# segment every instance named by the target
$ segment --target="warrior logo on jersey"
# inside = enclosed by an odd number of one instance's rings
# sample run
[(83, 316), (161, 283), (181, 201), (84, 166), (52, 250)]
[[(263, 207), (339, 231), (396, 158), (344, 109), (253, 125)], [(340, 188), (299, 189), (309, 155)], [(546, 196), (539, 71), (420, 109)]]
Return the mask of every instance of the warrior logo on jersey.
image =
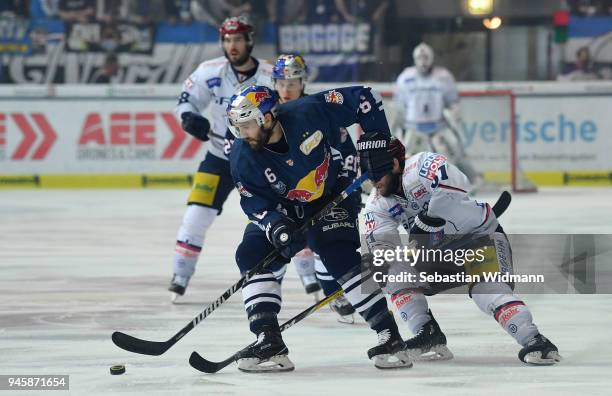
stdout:
[(442, 155), (432, 153), (426, 157), (419, 171), (419, 175), (429, 180), (434, 180), (440, 167), (446, 162), (446, 158)]
[(302, 152), (306, 155), (309, 155), (312, 151), (313, 149), (317, 147), (322, 140), (323, 139), (323, 135), (321, 131), (317, 129), (317, 131), (301, 143), (299, 147)]
[(343, 104), (343, 96), (341, 93), (334, 90), (331, 90), (324, 94), (325, 101), (329, 103), (342, 104)]
[(289, 200), (297, 200), (301, 202), (310, 202), (320, 198), (323, 194), (329, 166), (330, 162), (330, 154), (327, 150), (323, 162), (305, 176), (299, 181), (294, 189), (288, 191), (286, 198)]
[(249, 198), (254, 196), (241, 184), (243, 183), (239, 182), (237, 184), (236, 182), (236, 187), (239, 193), (244, 196)]

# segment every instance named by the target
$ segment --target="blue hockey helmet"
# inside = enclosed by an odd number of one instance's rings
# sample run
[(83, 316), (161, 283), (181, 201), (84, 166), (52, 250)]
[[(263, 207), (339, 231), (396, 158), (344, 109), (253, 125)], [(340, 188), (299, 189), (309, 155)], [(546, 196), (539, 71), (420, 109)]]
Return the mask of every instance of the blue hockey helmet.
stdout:
[(264, 126), (265, 114), (270, 113), (275, 117), (277, 112), (278, 96), (275, 91), (265, 86), (254, 85), (239, 90), (237, 94), (233, 95), (227, 108), (227, 113), (230, 126), (230, 130), (236, 137), (240, 137), (239, 129), (235, 128), (236, 124), (247, 122), (251, 120), (255, 120), (259, 126)]

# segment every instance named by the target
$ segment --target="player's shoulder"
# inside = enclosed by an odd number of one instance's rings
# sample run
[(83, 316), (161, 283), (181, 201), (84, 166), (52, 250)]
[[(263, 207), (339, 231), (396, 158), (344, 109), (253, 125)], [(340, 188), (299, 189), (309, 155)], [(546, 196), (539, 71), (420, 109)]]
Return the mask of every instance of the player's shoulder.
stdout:
[(406, 159), (402, 180), (403, 186), (411, 185), (418, 182), (425, 183), (426, 180), (433, 181), (440, 167), (447, 163), (447, 158), (441, 154), (433, 152), (419, 152)]
[(441, 66), (434, 66), (433, 70), (432, 71), (432, 77), (436, 79), (443, 80), (448, 80), (453, 81), (454, 77), (452, 73), (446, 68)]
[(410, 82), (415, 80), (417, 76), (417, 72), (415, 66), (410, 66), (412, 67), (407, 67), (401, 72), (396, 80), (397, 84), (405, 84), (410, 83)]
[(310, 114), (316, 110), (316, 105), (321, 101), (314, 95), (306, 95), (294, 100), (278, 105), (278, 114), (283, 117), (292, 116), (306, 115)]
[(220, 77), (224, 68), (228, 66), (228, 62), (226, 58), (222, 56), (209, 60), (202, 62), (196, 69), (192, 75), (198, 79), (204, 81), (210, 78), (216, 77)]
[(259, 72), (264, 75), (269, 76), (271, 77), (273, 69), (274, 66), (266, 60), (264, 59), (255, 58), (259, 64), (258, 69)]

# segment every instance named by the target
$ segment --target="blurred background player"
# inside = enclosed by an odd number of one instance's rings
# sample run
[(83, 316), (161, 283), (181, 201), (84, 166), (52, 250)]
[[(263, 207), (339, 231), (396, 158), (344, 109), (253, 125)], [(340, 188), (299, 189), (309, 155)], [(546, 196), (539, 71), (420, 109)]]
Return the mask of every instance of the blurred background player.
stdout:
[[(224, 139), (227, 127), (225, 111), (230, 98), (240, 86), (257, 84), (271, 86), (271, 72), (272, 66), (250, 55), (253, 49), (253, 28), (245, 17), (233, 17), (225, 20), (219, 29), (220, 41), (225, 56), (201, 63), (185, 82), (175, 111), (182, 121), (182, 128), (194, 137), (203, 141), (210, 141), (205, 159), (201, 162), (194, 178), (193, 187), (188, 199), (188, 206), (178, 233), (173, 264), (173, 276), (169, 289), (172, 293), (173, 302), (179, 295), (184, 294), (190, 279), (194, 273), (197, 261), (202, 249), (205, 236), (217, 215), (221, 213), (223, 205), (234, 186), (232, 182), (229, 163), (224, 151)], [(202, 114), (210, 104), (211, 124)]]
[(408, 368), (412, 366), (393, 316), (388, 310), (386, 300), (380, 289), (367, 273), (361, 273), (359, 226), (357, 217), (360, 210), (360, 194), (357, 190), (328, 214), (304, 231), (299, 228), (327, 203), (354, 181), (354, 174), (345, 171), (344, 158), (340, 151), (341, 141), (339, 128), (358, 123), (364, 131), (380, 130), (390, 134), (380, 97), (376, 98), (369, 88), (358, 86), (335, 89), (308, 96), (279, 105), (276, 92), (262, 86), (251, 86), (232, 98), (228, 114), (237, 138), (231, 150), (230, 159), (232, 177), (241, 193), (241, 207), (250, 220), (236, 253), (236, 261), (242, 273), (251, 270), (275, 248), (280, 254), (270, 266), (247, 281), (241, 289), (251, 331), (258, 337), (239, 361), (239, 369), (248, 372), (269, 372), (293, 370), (294, 366), (288, 357), (288, 350), (282, 338), (277, 317), (281, 307), (281, 284), (273, 274), (307, 245), (320, 255), (327, 269), (343, 288), (347, 298), (378, 336), (378, 344), (367, 352), (377, 368)]
[[(513, 273), (511, 248), (508, 239), (489, 204), (478, 202), (468, 197), (470, 183), (465, 175), (440, 153), (422, 152), (405, 159), (405, 148), (397, 138), (391, 140), (374, 133), (361, 136), (360, 142), (383, 142), (386, 144), (370, 145), (381, 149), (360, 151), (360, 162), (363, 172), (367, 171), (375, 187), (368, 199), (365, 210), (367, 244), (371, 252), (391, 250), (403, 245), (398, 230), (400, 225), (409, 230), (410, 242), (418, 249), (449, 249), (483, 249), (483, 258), (479, 261), (467, 261), (463, 263), (422, 261), (416, 262), (389, 260), (389, 275), (414, 274), (416, 282), (388, 282), (385, 287), (400, 315), (415, 336), (405, 342), (414, 359), (423, 355), (435, 360), (449, 359), (453, 356), (446, 346), (446, 338), (428, 307), (425, 295), (432, 295), (458, 285), (450, 283), (438, 285), (421, 282), (419, 272), (453, 274), (464, 272), (471, 275), (486, 273)], [(500, 325), (522, 347), (518, 357), (523, 362), (538, 365), (555, 364), (561, 360), (557, 347), (540, 333), (527, 306), (513, 291), (514, 285), (503, 282), (484, 281), (470, 284), (469, 295), (482, 312), (494, 318)], [(452, 245), (443, 245), (445, 235), (453, 235)]]
[(415, 153), (423, 151), (437, 152), (443, 154), (459, 167), (468, 177), (472, 183), (478, 184), (482, 181), (480, 175), (476, 172), (466, 156), (460, 132), (461, 121), (458, 92), (453, 75), (446, 68), (439, 66), (434, 66), (434, 53), (432, 47), (422, 42), (413, 51), (414, 66), (406, 68), (397, 78), (394, 97), (397, 111), (394, 127), (395, 131), (399, 130), (409, 153)]
[[(304, 92), (308, 73), (307, 65), (301, 55), (280, 55), (275, 64), (272, 75), (274, 87), (279, 95), (279, 103), (286, 103), (304, 96)], [(339, 285), (327, 271), (319, 256), (308, 247), (294, 255), (290, 262), (294, 265), (307, 293), (317, 293), (322, 288), (326, 296), (332, 294), (338, 289)], [(345, 128), (341, 128), (341, 151), (348, 167), (347, 171), (355, 173), (357, 164), (354, 154), (355, 148), (350, 136)], [(343, 323), (354, 323), (354, 308), (343, 295), (330, 302), (330, 307), (339, 314), (339, 321)]]

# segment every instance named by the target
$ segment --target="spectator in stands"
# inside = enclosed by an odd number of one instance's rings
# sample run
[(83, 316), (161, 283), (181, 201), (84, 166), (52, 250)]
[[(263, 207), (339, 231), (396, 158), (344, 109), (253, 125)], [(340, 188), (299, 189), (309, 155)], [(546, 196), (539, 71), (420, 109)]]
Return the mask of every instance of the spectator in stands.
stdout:
[(336, 23), (340, 22), (340, 16), (335, 4), (335, 0), (314, 0), (310, 1), (306, 1), (306, 23), (319, 23), (323, 24), (330, 23)]
[(229, 4), (224, 0), (191, 0), (191, 12), (195, 20), (214, 26), (220, 26), (225, 19), (230, 16), (231, 8)]
[(97, 20), (106, 23), (115, 23), (121, 20), (127, 20), (128, 16), (128, 4), (127, 0), (97, 0), (97, 7), (96, 14)]
[(92, 77), (92, 82), (98, 84), (107, 84), (112, 82), (113, 77), (118, 75), (120, 64), (119, 66), (117, 54), (110, 53), (106, 55), (106, 57), (102, 69), (96, 74)]
[(16, 17), (29, 18), (30, 14), (30, 6), (28, 0), (2, 0), (0, 3), (0, 15), (11, 17)]
[(32, 18), (54, 18), (59, 17), (59, 0), (30, 0), (30, 13)]
[(191, 23), (192, 19), (192, 15), (190, 9), (191, 0), (164, 0), (164, 8), (168, 22), (175, 25), (178, 21), (185, 23)]
[(588, 47), (582, 47), (577, 50), (575, 64), (571, 66), (562, 74), (557, 77), (558, 81), (583, 81), (600, 79), (600, 77), (594, 68), (591, 59), (590, 52)]
[(60, 0), (59, 7), (59, 12), (60, 18), (66, 22), (75, 23), (86, 23), (92, 21), (95, 15), (95, 0)]
[(164, 8), (163, 4), (164, 0), (124, 0), (127, 2), (128, 12), (128, 21), (138, 24), (146, 24), (159, 22), (165, 19), (164, 12), (158, 12)]

